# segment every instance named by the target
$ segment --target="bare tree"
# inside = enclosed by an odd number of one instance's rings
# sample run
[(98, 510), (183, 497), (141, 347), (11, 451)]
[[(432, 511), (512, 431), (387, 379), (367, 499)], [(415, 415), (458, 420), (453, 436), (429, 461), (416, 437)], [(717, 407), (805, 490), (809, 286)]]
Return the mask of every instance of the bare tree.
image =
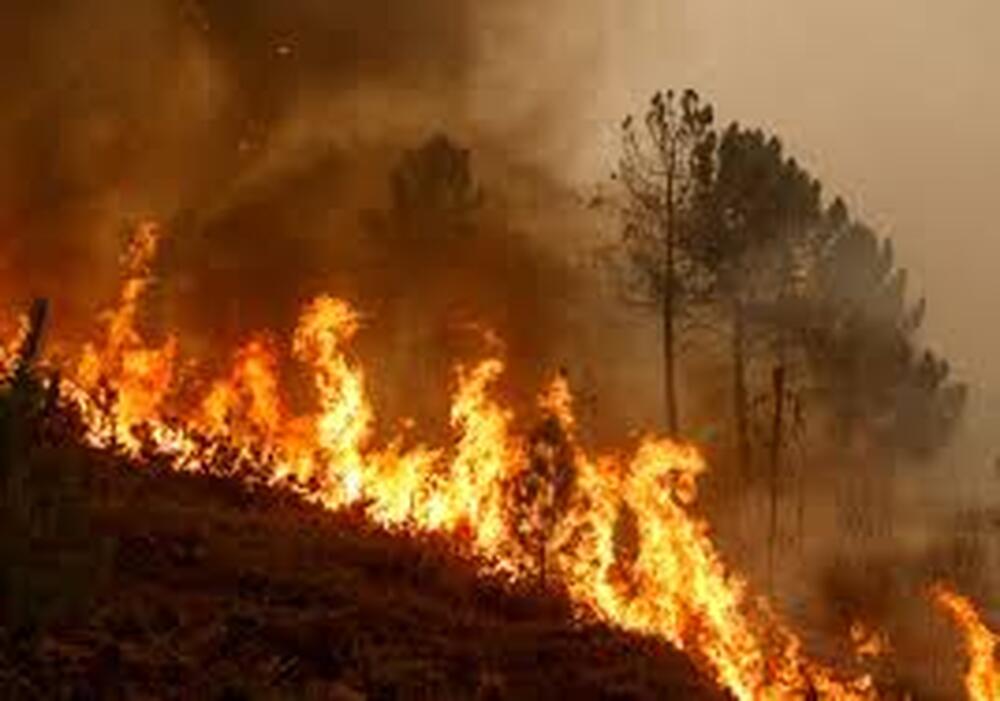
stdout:
[(705, 177), (715, 143), (712, 107), (702, 104), (694, 90), (686, 90), (678, 100), (672, 90), (655, 94), (640, 125), (630, 116), (623, 124), (623, 151), (617, 176), (626, 191), (624, 242), (631, 265), (634, 299), (658, 311), (662, 325), (663, 389), (667, 429), (671, 435), (677, 435), (681, 428), (677, 386), (677, 322), (685, 303), (685, 270), (684, 240), (689, 234), (699, 178)]

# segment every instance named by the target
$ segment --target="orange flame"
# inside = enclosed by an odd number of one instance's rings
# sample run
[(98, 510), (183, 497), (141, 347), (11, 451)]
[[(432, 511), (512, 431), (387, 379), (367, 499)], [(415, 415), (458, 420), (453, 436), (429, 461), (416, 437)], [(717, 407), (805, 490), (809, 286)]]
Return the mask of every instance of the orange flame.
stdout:
[(94, 401), (83, 401), (85, 396), (76, 393), (92, 431), (92, 439), (99, 445), (117, 444), (135, 452), (141, 444), (133, 429), (145, 422), (156, 422), (163, 402), (171, 387), (177, 347), (176, 339), (169, 336), (161, 348), (147, 348), (135, 326), (140, 300), (150, 281), (150, 267), (157, 249), (158, 235), (154, 224), (144, 224), (134, 235), (124, 259), (126, 277), (118, 307), (108, 315), (103, 347), (86, 346), (76, 369), (75, 385)]
[(932, 596), (939, 607), (952, 618), (964, 633), (969, 665), (965, 678), (966, 689), (971, 701), (1000, 701), (1000, 672), (997, 668), (996, 659), (996, 650), (1000, 638), (987, 627), (980, 617), (971, 601), (955, 593), (942, 585), (938, 585), (932, 589)]
[(258, 339), (243, 347), (229, 376), (215, 383), (188, 417), (168, 422), (163, 412), (172, 388), (177, 345), (171, 337), (159, 348), (147, 348), (135, 326), (140, 299), (147, 287), (157, 239), (154, 227), (141, 228), (126, 257), (126, 282), (117, 308), (108, 318), (103, 345), (85, 347), (74, 375), (61, 386), (66, 399), (81, 408), (91, 443), (135, 454), (152, 446), (183, 469), (204, 470), (206, 457), (197, 436), (266, 454), (274, 482), (291, 482), (307, 497), (333, 510), (353, 505), (387, 528), (450, 534), (461, 549), (512, 577), (525, 576), (539, 561), (525, 546), (517, 499), (532, 500), (533, 528), (544, 550), (546, 573), (573, 598), (582, 616), (597, 617), (625, 629), (661, 637), (690, 654), (736, 699), (875, 699), (869, 678), (843, 679), (805, 656), (800, 642), (763, 603), (751, 597), (744, 581), (727, 570), (712, 542), (707, 524), (692, 513), (705, 463), (695, 448), (652, 437), (643, 440), (634, 456), (589, 456), (576, 439), (570, 387), (560, 374), (538, 398), (546, 429), (529, 438), (514, 433), (512, 413), (490, 395), (505, 366), (496, 358), (458, 371), (450, 418), (455, 440), (446, 447), (402, 450), (399, 437), (378, 443), (362, 369), (347, 350), (362, 321), (352, 307), (342, 300), (321, 296), (305, 308), (292, 340), (293, 356), (311, 369), (316, 398), (316, 412), (294, 417), (284, 405), (278, 375), (279, 360), (271, 345)]
[(882, 657), (892, 651), (888, 636), (882, 632), (871, 628), (867, 625), (860, 621), (854, 621), (850, 628), (850, 635), (856, 654), (861, 658), (877, 658)]
[(281, 401), (277, 377), (278, 358), (264, 340), (254, 340), (242, 348), (237, 355), (235, 366), (229, 378), (215, 383), (202, 404), (202, 422), (212, 435), (224, 435), (228, 433), (236, 437), (242, 442), (269, 442), (273, 437), (270, 432), (282, 424), (285, 414)]
[(0, 342), (0, 376), (7, 377), (11, 375), (16, 371), (18, 362), (18, 356), (25, 342), (28, 332), (28, 321), (27, 316), (23, 315), (18, 317), (16, 331), (6, 339)]

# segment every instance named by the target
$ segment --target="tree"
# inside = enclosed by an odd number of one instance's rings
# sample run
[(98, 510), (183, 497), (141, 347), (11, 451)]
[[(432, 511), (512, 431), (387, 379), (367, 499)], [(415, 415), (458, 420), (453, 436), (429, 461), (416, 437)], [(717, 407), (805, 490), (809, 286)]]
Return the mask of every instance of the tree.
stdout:
[(444, 316), (451, 307), (449, 283), (456, 277), (443, 275), (441, 271), (462, 269), (457, 262), (471, 256), (481, 232), (483, 195), (474, 175), (471, 153), (445, 134), (435, 134), (416, 147), (403, 152), (387, 176), (389, 200), (383, 211), (367, 212), (366, 226), (369, 239), (372, 266), (361, 282), (380, 303), (380, 319), (392, 333), (382, 366), (388, 374), (376, 387), (381, 416), (436, 418), (448, 415), (444, 396), (425, 391), (427, 387), (442, 384), (451, 372), (446, 355), (440, 351), (448, 332)]
[(460, 147), (444, 134), (436, 134), (419, 147), (405, 152), (390, 176), (392, 207), (392, 227), (396, 234), (415, 236), (469, 235), (473, 228), (471, 217), (482, 203), (482, 193), (473, 177), (470, 152)]
[(913, 457), (927, 457), (946, 443), (965, 406), (966, 386), (951, 380), (949, 364), (930, 351), (920, 349), (916, 336), (925, 317), (926, 305), (922, 299), (913, 304), (907, 303), (907, 271), (896, 267), (893, 247), (888, 239), (880, 241), (874, 231), (862, 223), (852, 220), (845, 205), (839, 199), (829, 208), (814, 264), (811, 318), (804, 337), (809, 360), (823, 396), (834, 417), (842, 443), (848, 444), (854, 439)]
[(677, 321), (684, 308), (685, 289), (682, 283), (686, 272), (683, 242), (691, 227), (698, 181), (711, 175), (711, 156), (715, 146), (712, 106), (702, 104), (696, 92), (687, 89), (678, 100), (672, 91), (655, 93), (640, 127), (631, 116), (623, 124), (623, 151), (617, 175), (624, 187), (627, 199), (623, 240), (631, 264), (638, 301), (657, 310), (662, 324), (663, 388), (667, 428), (670, 435), (678, 435), (681, 425), (677, 393)]
[(768, 573), (772, 572), (778, 521), (779, 474), (790, 372), (787, 318), (797, 308), (804, 244), (820, 213), (820, 185), (792, 159), (785, 157), (780, 141), (757, 130), (747, 130), (734, 123), (725, 130), (715, 154), (714, 167), (698, 180), (696, 228), (686, 245), (697, 267), (705, 301), (715, 309), (717, 319), (728, 319), (734, 432), (737, 463), (744, 478), (752, 472), (750, 364), (757, 340), (767, 340), (772, 354), (771, 391), (774, 406), (770, 424), (769, 474), (770, 510), (768, 548)]
[(559, 526), (571, 503), (576, 483), (575, 457), (565, 428), (556, 415), (550, 413), (537, 424), (528, 439), (528, 464), (511, 483), (510, 488), (514, 519), (514, 535), (534, 563), (541, 588), (545, 587), (550, 567), (549, 560)]
[(31, 309), (26, 334), (19, 347), (11, 375), (0, 381), (0, 636), (27, 647), (36, 644), (44, 628), (84, 609), (102, 582), (109, 562), (110, 543), (95, 537), (90, 528), (89, 499), (85, 485), (87, 451), (82, 447), (83, 425), (75, 409), (60, 401), (57, 376), (44, 376), (37, 366), (48, 309), (46, 301), (38, 300)]
[[(947, 362), (921, 347), (916, 337), (925, 305), (907, 301), (905, 272), (895, 267), (891, 245), (851, 218), (840, 199), (824, 209), (821, 184), (785, 152), (779, 138), (733, 123), (718, 136), (712, 129), (711, 108), (702, 107), (696, 94), (688, 90), (678, 103), (672, 93), (655, 96), (642, 127), (627, 119), (620, 176), (627, 198), (624, 244), (640, 301), (660, 309), (664, 340), (665, 394), (670, 431), (678, 431), (675, 376), (676, 323), (697, 318), (711, 331), (724, 331), (731, 390), (733, 453), (742, 478), (757, 477), (754, 433), (766, 434), (771, 513), (769, 542), (772, 559), (776, 538), (783, 449), (795, 436), (804, 437), (805, 400), (812, 399), (820, 417), (833, 417), (842, 439), (824, 447), (838, 452), (855, 443), (924, 458), (946, 442), (962, 412), (966, 389), (952, 380)], [(704, 333), (692, 338), (710, 350), (715, 339)], [(762, 406), (768, 409), (767, 417), (754, 416)]]
[[(786, 367), (789, 342), (786, 317), (794, 312), (802, 270), (802, 254), (809, 232), (819, 217), (820, 185), (793, 160), (785, 157), (780, 141), (757, 130), (747, 130), (734, 123), (726, 129), (718, 145), (714, 172), (699, 181), (697, 228), (686, 244), (698, 270), (704, 297), (729, 323), (733, 413), (738, 463), (744, 474), (750, 470), (751, 460), (749, 364), (753, 337), (764, 336), (770, 340), (781, 380), (774, 385), (782, 389), (787, 381)], [(775, 426), (773, 441), (780, 440), (780, 419)]]

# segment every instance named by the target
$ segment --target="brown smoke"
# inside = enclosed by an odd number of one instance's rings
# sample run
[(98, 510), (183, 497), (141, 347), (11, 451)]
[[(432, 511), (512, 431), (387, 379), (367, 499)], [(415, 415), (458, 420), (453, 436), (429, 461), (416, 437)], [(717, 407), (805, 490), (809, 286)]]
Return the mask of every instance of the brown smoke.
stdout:
[[(322, 160), (311, 155), (323, 145), (351, 139), (361, 128), (386, 132), (417, 105), (405, 95), (456, 94), (472, 61), (469, 3), (458, 0), (406, 3), (301, 2), (243, 3), (152, 1), (6, 4), (0, 12), (0, 43), (5, 48), (4, 93), (0, 100), (0, 146), (5, 156), (0, 174), (0, 210), (13, 268), (31, 271), (34, 285), (81, 276), (93, 281), (93, 267), (104, 261), (108, 234), (130, 217), (152, 216), (166, 221), (180, 215), (197, 226), (224, 216), (249, 183), (256, 184), (290, 167), (289, 161)], [(386, 94), (382, 108), (363, 113), (365, 101)], [(301, 134), (307, 127), (312, 133), (308, 142)]]
[[(545, 16), (567, 10), (564, 0), (530, 3), (522, 0), (488, 8), (472, 0), (392, 1), (306, 0), (236, 3), (220, 0), (83, 0), (3, 6), (0, 10), (0, 36), (5, 88), (0, 104), (0, 249), (12, 302), (37, 293), (52, 297), (62, 333), (90, 333), (95, 312), (113, 298), (117, 251), (137, 219), (156, 219), (164, 229), (164, 244), (149, 301), (148, 333), (179, 329), (189, 353), (224, 365), (233, 346), (263, 328), (284, 336), (304, 300), (322, 291), (345, 296), (369, 313), (363, 351), (379, 361), (373, 380), (410, 397), (446, 388), (454, 359), (484, 350), (476, 328), (489, 327), (504, 339), (515, 385), (530, 395), (544, 375), (569, 362), (596, 369), (602, 313), (567, 254), (566, 242), (583, 240), (578, 204), (554, 174), (521, 158), (549, 143), (563, 149), (572, 140), (574, 105), (566, 89), (546, 91), (544, 85), (572, 85), (571, 74), (594, 64), (586, 31), (565, 36), (557, 58), (546, 40)], [(414, 247), (375, 240), (365, 225), (366, 215), (390, 207), (389, 175), (402, 153), (440, 131), (471, 149), (474, 174), (486, 193), (472, 241), (445, 241), (433, 231)], [(394, 414), (445, 409), (439, 400), (423, 407), (382, 397)], [(545, 66), (529, 62), (527, 55), (549, 55)]]

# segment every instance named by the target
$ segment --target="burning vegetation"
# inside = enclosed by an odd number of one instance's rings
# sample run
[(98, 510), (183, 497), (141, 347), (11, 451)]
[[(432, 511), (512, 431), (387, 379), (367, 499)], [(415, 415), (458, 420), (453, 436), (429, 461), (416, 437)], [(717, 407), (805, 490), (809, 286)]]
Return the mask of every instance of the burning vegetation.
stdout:
[[(12, 339), (7, 382), (13, 403), (27, 382), (48, 396), (48, 407), (79, 419), (86, 444), (122, 455), (142, 466), (157, 460), (179, 471), (219, 474), (261, 486), (287, 489), (332, 511), (352, 510), (392, 532), (441, 535), (488, 574), (513, 583), (536, 578), (541, 591), (564, 592), (582, 620), (602, 620), (622, 629), (663, 639), (685, 652), (724, 689), (739, 699), (788, 698), (871, 699), (880, 697), (871, 677), (863, 672), (838, 672), (811, 657), (798, 637), (767, 604), (753, 595), (745, 581), (725, 565), (704, 519), (696, 513), (697, 481), (707, 468), (696, 447), (655, 437), (642, 438), (632, 455), (592, 455), (579, 444), (567, 378), (557, 375), (538, 398), (538, 424), (526, 435), (516, 432), (513, 413), (492, 397), (492, 389), (505, 367), (500, 357), (457, 368), (450, 418), (454, 438), (448, 445), (405, 447), (403, 436), (374, 436), (365, 373), (349, 346), (362, 321), (350, 303), (324, 295), (306, 305), (288, 348), (312, 376), (315, 411), (296, 415), (287, 406), (277, 374), (282, 361), (267, 343), (254, 339), (238, 352), (230, 375), (212, 383), (205, 397), (186, 408), (176, 403), (177, 344), (172, 338), (150, 347), (136, 328), (136, 316), (159, 240), (156, 227), (144, 226), (137, 232), (124, 259), (126, 274), (118, 306), (106, 313), (99, 341), (82, 349), (76, 364), (34, 367), (44, 308), (37, 312), (22, 340)], [(971, 664), (967, 685), (971, 699), (995, 699), (994, 637), (964, 599), (941, 588), (934, 596), (966, 631)], [(857, 641), (862, 655), (883, 653), (878, 638), (864, 635)]]
[[(209, 696), (214, 675), (239, 675), (238, 652), (269, 669), (266, 694), (317, 670), (336, 679), (305, 698), (533, 698), (562, 694), (584, 698), (919, 699), (958, 694), (960, 667), (944, 655), (950, 682), (922, 677), (924, 657), (942, 651), (932, 631), (951, 620), (965, 641), (965, 693), (971, 701), (1000, 700), (993, 634), (978, 553), (936, 558), (940, 535), (904, 547), (897, 535), (896, 475), (942, 456), (962, 421), (968, 390), (919, 335), (927, 305), (912, 298), (891, 244), (834, 196), (773, 135), (735, 123), (719, 129), (714, 108), (693, 91), (656, 93), (642, 114), (623, 121), (618, 166), (594, 197), (580, 198), (558, 173), (522, 156), (554, 133), (544, 106), (525, 124), (505, 123), (473, 88), (497, 77), (483, 61), (495, 36), (507, 36), (527, 2), (492, 10), (470, 0), (256, 3), (238, 11), (221, 0), (123, 2), (115, 14), (88, 0), (49, 14), (15, 3), (0, 10), (0, 48), (29, 58), (22, 76), (8, 76), (16, 110), (0, 98), (0, 211), (0, 293), (10, 302), (0, 338), (0, 688), (29, 699), (63, 692), (58, 667), (87, 670), (89, 690), (101, 697), (124, 669), (152, 696), (191, 674), (195, 697)], [(138, 627), (100, 592), (170, 600)], [(89, 607), (111, 621), (96, 662), (80, 662), (96, 634), (80, 632)], [(610, 651), (615, 683), (575, 687)], [(213, 642), (202, 626), (219, 606), (234, 607)], [(48, 301), (17, 314), (34, 295), (50, 300), (55, 323), (42, 344)], [(447, 641), (486, 638), (474, 661)], [(542, 631), (526, 664), (520, 626)], [(25, 36), (52, 46), (52, 60), (35, 59)], [(169, 658), (148, 666), (124, 659), (139, 650)], [(93, 40), (66, 57), (82, 26)]]

